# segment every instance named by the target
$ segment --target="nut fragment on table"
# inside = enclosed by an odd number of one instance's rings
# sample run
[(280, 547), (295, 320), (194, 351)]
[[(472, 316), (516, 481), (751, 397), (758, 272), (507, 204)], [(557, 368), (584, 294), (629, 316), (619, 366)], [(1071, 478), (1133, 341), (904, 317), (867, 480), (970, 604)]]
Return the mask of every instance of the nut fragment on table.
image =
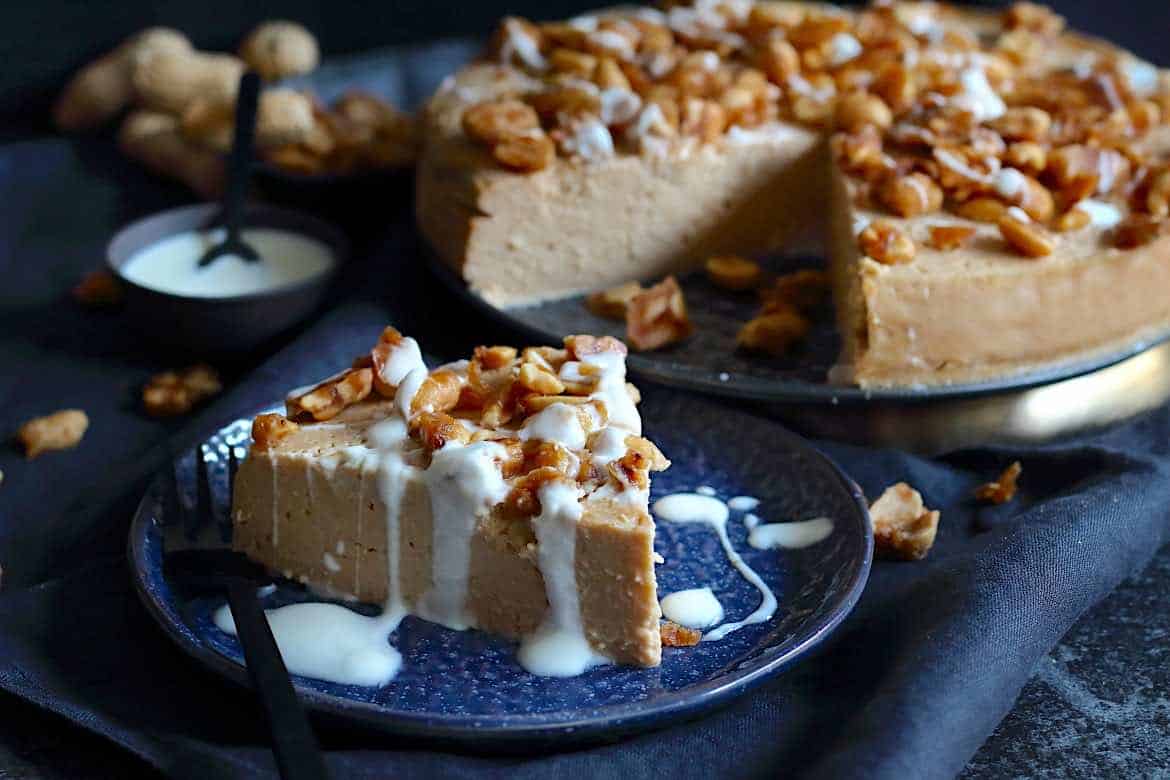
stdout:
[(88, 307), (99, 308), (116, 306), (121, 303), (124, 297), (124, 289), (115, 275), (107, 269), (99, 269), (87, 272), (71, 290), (72, 297), (79, 303)]
[(660, 624), (661, 644), (666, 647), (690, 647), (699, 644), (702, 634), (699, 630), (685, 627), (668, 620), (663, 620)]
[(875, 552), (881, 556), (903, 560), (918, 560), (926, 556), (935, 541), (940, 515), (939, 511), (926, 509), (920, 493), (903, 481), (888, 488), (869, 508), (875, 539)]
[(705, 269), (709, 280), (718, 287), (733, 291), (740, 291), (752, 289), (761, 280), (762, 270), (757, 262), (749, 259), (732, 255), (721, 255), (708, 258), (705, 263)]
[(177, 416), (188, 413), (199, 403), (219, 393), (222, 389), (222, 384), (217, 372), (212, 368), (204, 364), (198, 364), (179, 371), (168, 371), (157, 374), (150, 379), (144, 387), (142, 393), (143, 409), (152, 416), (159, 417)]
[(744, 350), (779, 356), (784, 354), (806, 337), (811, 327), (811, 323), (795, 309), (790, 307), (773, 308), (743, 325), (737, 335), (737, 345)]
[(1022, 465), (1018, 460), (1008, 466), (995, 481), (986, 483), (976, 488), (974, 494), (977, 499), (999, 505), (1012, 500), (1016, 494), (1018, 485), (1018, 479), (1022, 471)]
[(585, 304), (588, 310), (598, 316), (618, 320), (624, 320), (630, 301), (645, 290), (638, 281), (632, 281), (590, 294), (586, 297)]
[(627, 330), (627, 339), (634, 349), (642, 351), (652, 350), (678, 342), (690, 336), (694, 329), (687, 312), (684, 296), (674, 276), (668, 276), (660, 283), (640, 293), (630, 301), (626, 316)]
[(770, 287), (761, 289), (760, 294), (764, 314), (787, 308), (793, 308), (801, 312), (807, 312), (817, 308), (828, 294), (830, 285), (828, 274), (824, 271), (815, 269), (801, 269), (777, 277)]
[(75, 447), (82, 439), (89, 425), (88, 417), (84, 411), (77, 409), (66, 409), (41, 417), (32, 419), (24, 423), (17, 432), (17, 437), (25, 449), (27, 458), (32, 459), (47, 451), (69, 449)]

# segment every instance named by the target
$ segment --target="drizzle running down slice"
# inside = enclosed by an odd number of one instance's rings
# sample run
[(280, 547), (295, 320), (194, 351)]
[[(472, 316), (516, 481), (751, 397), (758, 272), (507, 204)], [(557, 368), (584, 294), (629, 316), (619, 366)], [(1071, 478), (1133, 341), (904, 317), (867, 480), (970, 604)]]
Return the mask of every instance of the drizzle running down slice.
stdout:
[(660, 663), (661, 649), (653, 548), (654, 524), (647, 510), (649, 474), (670, 464), (642, 434), (635, 390), (625, 382), (625, 345), (614, 339), (571, 335), (561, 347), (479, 347), (469, 359), (427, 370), (416, 342), (387, 327), (375, 347), (345, 371), (289, 394), (286, 415), (261, 415), (254, 423), (252, 450), (239, 470), (233, 500), (234, 547), (257, 561), (326, 595), (386, 605), (386, 614), (410, 614), (456, 629), (478, 628), (522, 640), (519, 659), (533, 673), (565, 676), (606, 661), (652, 667)]

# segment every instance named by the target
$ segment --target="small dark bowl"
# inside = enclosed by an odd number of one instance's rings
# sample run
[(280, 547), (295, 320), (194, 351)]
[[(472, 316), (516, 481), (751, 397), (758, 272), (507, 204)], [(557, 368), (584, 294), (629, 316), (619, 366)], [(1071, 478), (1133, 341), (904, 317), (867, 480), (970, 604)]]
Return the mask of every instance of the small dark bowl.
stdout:
[(117, 232), (107, 248), (107, 263), (126, 288), (126, 309), (144, 335), (165, 345), (178, 347), (202, 354), (224, 354), (248, 351), (257, 347), (301, 321), (319, 306), (331, 280), (348, 254), (348, 242), (341, 232), (327, 223), (300, 212), (256, 204), (247, 206), (245, 222), (247, 226), (274, 228), (307, 235), (328, 245), (334, 254), (334, 262), (330, 269), (315, 277), (272, 290), (227, 297), (188, 296), (157, 291), (135, 283), (123, 275), (122, 268), (137, 252), (167, 237), (187, 231), (213, 227), (220, 208), (217, 204), (202, 204), (167, 210), (135, 222)]

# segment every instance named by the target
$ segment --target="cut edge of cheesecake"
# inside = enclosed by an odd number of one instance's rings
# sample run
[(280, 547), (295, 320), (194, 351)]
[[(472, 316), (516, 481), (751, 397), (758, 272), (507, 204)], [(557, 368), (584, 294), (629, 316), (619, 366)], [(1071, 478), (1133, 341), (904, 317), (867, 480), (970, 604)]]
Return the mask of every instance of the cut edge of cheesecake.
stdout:
[(564, 348), (480, 348), (472, 358), (427, 371), (416, 343), (388, 328), (378, 345), (346, 372), (290, 395), (285, 415), (260, 415), (253, 424), (253, 444), (236, 477), (233, 499), (233, 547), (266, 567), (329, 597), (384, 605), (385, 614), (415, 616), (455, 629), (477, 628), (521, 641), (519, 661), (534, 674), (573, 675), (600, 661), (653, 667), (661, 663), (660, 614), (655, 578), (654, 523), (648, 511), (649, 472), (670, 465), (653, 444), (641, 437), (641, 423), (624, 373), (624, 346), (615, 339), (570, 336)]
[[(547, 168), (528, 174), (505, 171), (461, 130), (460, 117), (468, 106), (532, 89), (541, 82), (512, 64), (476, 63), (448, 79), (426, 107), (427, 139), (417, 173), (417, 224), (440, 258), (491, 304), (504, 307), (532, 304), (694, 268), (708, 256), (724, 253), (753, 255), (811, 245), (827, 248), (843, 351), (829, 381), (871, 388), (929, 386), (982, 381), (1092, 361), (1165, 336), (1170, 330), (1170, 299), (1153, 294), (1170, 283), (1170, 236), (1164, 235), (1137, 249), (1119, 250), (1111, 243), (1108, 224), (1056, 235), (1054, 254), (1035, 261), (1006, 246), (995, 225), (967, 220), (945, 211), (909, 220), (854, 207), (839, 167), (829, 158), (825, 131), (779, 120), (750, 129), (736, 127), (708, 144), (644, 145), (640, 152), (593, 161), (557, 156)], [(919, 255), (908, 268), (881, 265), (858, 250), (857, 229), (880, 216), (914, 232)], [(1075, 66), (1085, 56), (1134, 58), (1113, 44), (1065, 30), (1050, 45), (1043, 63)], [(924, 247), (922, 234), (932, 222), (974, 228), (976, 248), (944, 254)], [(997, 14), (947, 6), (939, 15), (948, 25), (990, 35), (1000, 30)], [(1148, 146), (1164, 157), (1170, 152), (1170, 136), (1162, 126)], [(1100, 207), (1131, 215), (1122, 198), (1105, 194)], [(965, 286), (953, 274), (957, 267), (969, 274)], [(1154, 71), (1155, 78), (1167, 83), (1166, 71)]]

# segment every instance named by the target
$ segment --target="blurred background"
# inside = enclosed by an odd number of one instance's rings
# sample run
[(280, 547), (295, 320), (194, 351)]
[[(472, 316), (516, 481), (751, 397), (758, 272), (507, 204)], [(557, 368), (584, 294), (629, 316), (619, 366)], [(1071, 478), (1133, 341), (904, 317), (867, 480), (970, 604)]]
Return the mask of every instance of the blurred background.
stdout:
[[(606, 4), (595, 0), (392, 0), (373, 2), (350, 0), (134, 0), (91, 2), (86, 0), (16, 0), (0, 11), (0, 141), (49, 132), (49, 108), (52, 98), (74, 70), (146, 26), (161, 25), (179, 28), (200, 48), (232, 51), (245, 33), (263, 19), (284, 18), (302, 22), (318, 37), (325, 57), (412, 42), (450, 37), (486, 35), (501, 14), (512, 13), (536, 19), (555, 19)], [(1162, 66), (1170, 65), (1170, 0), (1051, 0), (1049, 4), (1067, 17), (1072, 27), (1114, 40)], [(984, 2), (977, 4), (993, 7), (1007, 3)]]

